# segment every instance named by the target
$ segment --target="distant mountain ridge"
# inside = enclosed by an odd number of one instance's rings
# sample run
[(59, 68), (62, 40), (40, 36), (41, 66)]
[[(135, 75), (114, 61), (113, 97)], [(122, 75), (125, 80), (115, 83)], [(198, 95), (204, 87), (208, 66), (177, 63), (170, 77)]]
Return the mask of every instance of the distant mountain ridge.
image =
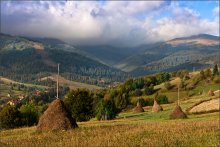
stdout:
[[(0, 67), (1, 71), (0, 75), (4, 76), (7, 75), (13, 75), (10, 73), (15, 73), (21, 78), (29, 68), (34, 68), (28, 72), (32, 74), (40, 75), (39, 70), (46, 74), (55, 72), (56, 63), (61, 63), (62, 65), (63, 76), (68, 79), (86, 82), (90, 81), (93, 84), (99, 84), (104, 81), (108, 83), (116, 81), (122, 81), (131, 76), (137, 76), (159, 72), (168, 71), (173, 71), (182, 68), (192, 70), (194, 66), (196, 69), (208, 67), (214, 64), (219, 64), (219, 37), (206, 34), (201, 34), (187, 37), (177, 38), (165, 42), (161, 42), (129, 48), (120, 48), (108, 45), (86, 46), (75, 46), (58, 39), (50, 38), (33, 38), (13, 36), (4, 34), (0, 34), (1, 39), (0, 42)], [(25, 72), (21, 71), (26, 68)], [(26, 80), (34, 79), (33, 77)]]
[[(188, 37), (172, 39), (172, 40), (165, 42), (156, 43), (150, 46), (146, 45), (146, 48), (135, 54), (125, 59), (118, 63), (116, 67), (117, 67), (124, 71), (132, 73), (135, 75), (140, 75), (147, 74), (164, 71), (172, 71), (180, 66), (181, 68), (184, 64), (184, 68), (192, 70), (192, 65), (195, 65), (195, 68), (203, 68), (209, 66), (209, 63), (215, 64), (219, 63), (219, 41), (219, 37), (205, 34), (199, 34), (201, 35), (196, 35)], [(208, 57), (210, 62), (207, 62)], [(210, 57), (216, 57), (214, 58), (209, 58)]]

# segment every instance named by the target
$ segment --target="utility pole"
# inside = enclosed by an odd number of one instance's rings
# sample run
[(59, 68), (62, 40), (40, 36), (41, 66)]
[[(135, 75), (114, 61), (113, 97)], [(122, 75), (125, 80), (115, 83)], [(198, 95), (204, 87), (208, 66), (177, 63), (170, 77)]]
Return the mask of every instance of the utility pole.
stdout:
[(57, 81), (57, 99), (59, 99), (59, 62), (58, 64), (58, 68)]

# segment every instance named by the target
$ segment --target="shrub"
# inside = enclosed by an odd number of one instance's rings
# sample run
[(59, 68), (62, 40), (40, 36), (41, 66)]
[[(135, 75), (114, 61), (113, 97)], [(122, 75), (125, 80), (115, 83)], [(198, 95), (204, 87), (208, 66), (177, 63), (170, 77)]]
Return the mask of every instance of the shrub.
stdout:
[(152, 106), (154, 102), (154, 99), (152, 98), (146, 98), (145, 100), (146, 106)]
[(0, 115), (0, 127), (3, 128), (9, 129), (10, 128), (14, 128), (21, 125), (20, 122), (20, 118), (21, 114), (20, 113), (15, 107), (7, 105), (8, 106), (6, 106), (1, 110)]
[(142, 95), (142, 91), (140, 89), (136, 89), (136, 90), (129, 92), (129, 96), (141, 96)]
[(214, 83), (216, 83), (216, 84), (220, 83), (220, 77), (219, 76), (215, 76), (213, 79)]
[(145, 88), (144, 91), (145, 95), (150, 95), (154, 93), (154, 87), (155, 86), (151, 85), (150, 86)]
[(73, 90), (68, 93), (66, 98), (64, 99), (64, 103), (67, 108), (71, 113), (73, 117), (74, 118), (78, 121), (87, 121), (94, 116), (93, 107), (93, 97), (92, 92), (91, 94), (88, 90), (82, 89), (76, 89), (78, 90)]
[(139, 98), (138, 100), (139, 104), (143, 107), (144, 106), (146, 106), (146, 102), (143, 98)]
[(165, 95), (159, 95), (157, 99), (158, 103), (161, 104), (168, 104), (169, 102), (168, 101), (168, 97)]

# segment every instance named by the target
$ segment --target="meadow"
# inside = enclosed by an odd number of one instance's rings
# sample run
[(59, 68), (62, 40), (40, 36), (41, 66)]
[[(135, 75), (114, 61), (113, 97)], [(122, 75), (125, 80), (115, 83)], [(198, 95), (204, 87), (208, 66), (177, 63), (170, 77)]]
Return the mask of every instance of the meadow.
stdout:
[[(57, 146), (59, 147), (64, 146), (219, 146), (219, 112), (199, 114), (192, 114), (188, 115), (188, 119), (170, 120), (169, 115), (176, 103), (162, 105), (164, 111), (157, 113), (153, 113), (150, 106), (145, 107), (145, 113), (134, 113), (131, 111), (120, 113), (115, 120), (105, 121), (97, 121), (95, 118), (87, 122), (78, 122), (79, 128), (71, 130), (65, 131), (41, 132), (37, 132), (35, 126), (8, 130), (1, 130), (0, 134), (1, 146), (17, 146), (15, 147), (32, 146), (48, 147)], [(200, 100), (198, 97), (194, 99), (181, 101), (181, 105), (184, 111), (189, 106)]]

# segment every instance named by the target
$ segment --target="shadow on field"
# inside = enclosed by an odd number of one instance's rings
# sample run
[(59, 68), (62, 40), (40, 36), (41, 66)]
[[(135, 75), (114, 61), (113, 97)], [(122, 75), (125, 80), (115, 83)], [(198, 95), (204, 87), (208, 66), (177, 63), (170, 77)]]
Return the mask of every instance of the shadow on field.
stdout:
[(124, 116), (118, 117), (118, 119), (125, 118), (130, 118), (142, 116), (147, 115), (143, 113), (141, 114), (137, 114), (128, 116)]

